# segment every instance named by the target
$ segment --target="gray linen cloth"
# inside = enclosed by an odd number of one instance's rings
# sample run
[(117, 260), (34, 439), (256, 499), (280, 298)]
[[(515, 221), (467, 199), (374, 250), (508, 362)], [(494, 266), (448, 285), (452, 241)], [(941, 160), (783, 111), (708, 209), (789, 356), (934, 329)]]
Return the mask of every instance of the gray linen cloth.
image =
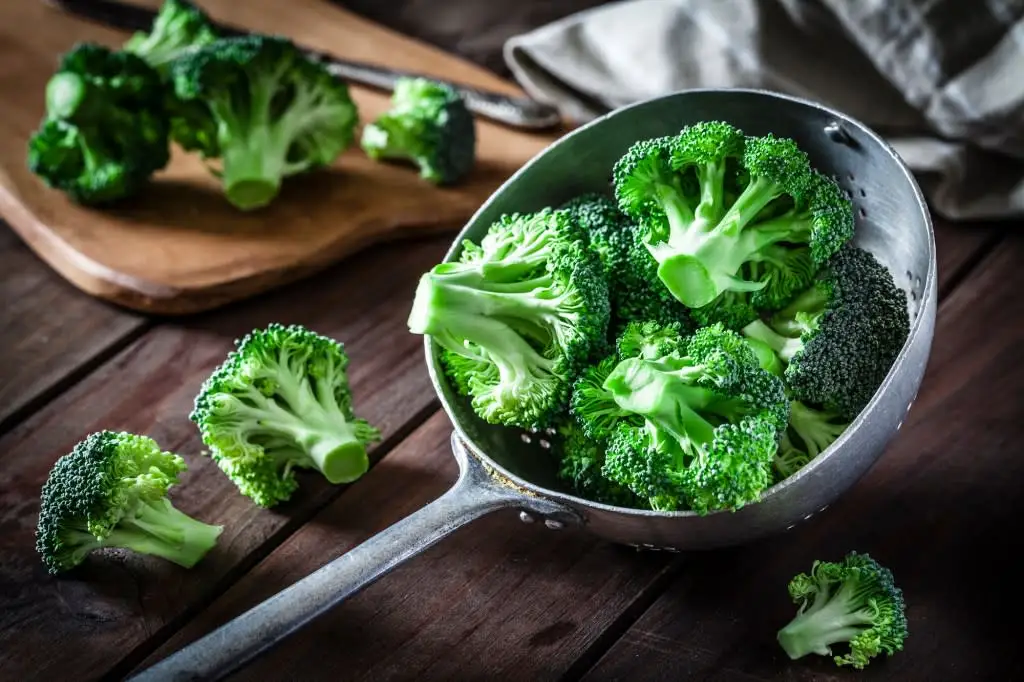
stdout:
[(623, 0), (585, 11), (507, 40), (503, 57), (524, 89), (536, 99), (556, 106), (567, 119), (583, 123), (619, 106), (682, 89), (698, 87), (742, 87), (766, 89), (814, 100), (852, 115), (885, 136), (916, 174), (936, 213), (953, 220), (1013, 218), (1024, 215), (1024, 0)]

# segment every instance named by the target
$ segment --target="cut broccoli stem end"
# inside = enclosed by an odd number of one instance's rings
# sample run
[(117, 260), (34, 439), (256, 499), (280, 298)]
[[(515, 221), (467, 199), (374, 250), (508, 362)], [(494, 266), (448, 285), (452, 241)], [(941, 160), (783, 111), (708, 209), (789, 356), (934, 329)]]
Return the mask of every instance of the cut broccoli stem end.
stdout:
[(52, 118), (63, 119), (73, 119), (84, 109), (88, 108), (90, 85), (76, 73), (61, 72), (52, 76), (47, 83), (45, 97), (47, 114)]
[(317, 468), (331, 484), (349, 483), (358, 479), (369, 470), (369, 461), (364, 443), (358, 436), (353, 425), (345, 423), (344, 427), (322, 432), (311, 432), (303, 437), (300, 442)]
[(248, 211), (264, 207), (273, 201), (280, 191), (283, 178), (302, 169), (287, 162), (288, 143), (280, 141), (278, 131), (262, 130), (239, 138), (222, 145), (221, 159), (222, 165), (222, 181), (227, 199), (239, 209)]
[(223, 527), (201, 522), (176, 509), (166, 497), (154, 502), (141, 503), (133, 515), (125, 517), (101, 542), (102, 546), (125, 548), (139, 553), (158, 556), (186, 568), (191, 568), (203, 558), (215, 545)]
[(415, 141), (398, 121), (392, 117), (385, 115), (364, 127), (361, 139), (361, 145), (365, 153), (372, 159), (383, 159), (415, 161), (417, 157)]

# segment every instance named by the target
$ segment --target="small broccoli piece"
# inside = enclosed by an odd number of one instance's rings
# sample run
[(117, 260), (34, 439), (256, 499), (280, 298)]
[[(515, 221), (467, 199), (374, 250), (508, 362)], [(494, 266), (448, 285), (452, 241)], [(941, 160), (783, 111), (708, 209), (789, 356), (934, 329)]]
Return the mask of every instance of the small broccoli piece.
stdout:
[[(607, 449), (603, 475), (648, 500), (653, 509), (664, 511), (691, 509), (700, 513), (723, 509), (736, 509), (756, 499), (771, 482), (771, 464), (789, 409), (780, 380), (760, 368), (750, 348), (739, 335), (718, 325), (699, 329), (675, 350), (657, 358), (637, 356), (621, 359), (594, 390), (592, 400), (575, 402), (572, 412), (582, 425), (600, 423), (600, 433), (607, 436)], [(656, 325), (633, 325), (621, 345), (651, 355), (652, 349), (673, 347)], [(651, 333), (646, 342), (640, 337), (644, 329)], [(623, 416), (614, 414), (615, 405)]]
[(187, 469), (184, 459), (174, 453), (162, 451), (154, 439), (124, 432), (102, 431), (89, 435), (55, 463), (42, 489), (36, 540), (37, 550), (50, 573), (57, 574), (76, 567), (93, 551), (103, 548), (120, 548), (160, 557), (190, 569), (214, 547), (223, 527), (200, 522), (175, 508), (167, 496), (168, 489), (178, 483), (179, 474)]
[(46, 116), (28, 142), (27, 167), (50, 187), (61, 191), (76, 203), (92, 206), (108, 204), (135, 195), (155, 172), (165, 167), (169, 160), (169, 129), (160, 75), (139, 57), (90, 43), (80, 43), (64, 55), (56, 72), (46, 84)]
[[(815, 561), (810, 574), (798, 574), (789, 583), (790, 595), (799, 608), (793, 620), (778, 632), (777, 641), (789, 657), (795, 660), (810, 654), (832, 656), (837, 665), (863, 669), (876, 657), (882, 654), (890, 656), (903, 649), (908, 633), (903, 592), (895, 586), (892, 572), (866, 554), (850, 552), (841, 562)], [(849, 654), (833, 656), (832, 647), (837, 644), (849, 645)]]
[[(712, 121), (688, 126), (677, 136), (637, 141), (615, 165), (613, 176), (616, 194), (621, 209), (637, 221), (646, 247), (657, 262), (658, 279), (684, 305), (697, 309), (713, 305), (724, 293), (759, 294), (766, 304), (776, 304), (795, 288), (805, 273), (805, 259), (787, 257), (780, 251), (785, 245), (807, 249), (815, 262), (828, 256), (852, 235), (852, 209), (833, 181), (814, 172), (805, 153), (791, 139), (772, 136), (745, 137), (741, 131), (724, 122)], [(737, 314), (731, 301), (727, 318), (713, 318), (724, 323)], [(792, 208), (783, 211), (772, 203), (791, 202)]]
[(686, 342), (682, 325), (678, 322), (666, 324), (650, 321), (646, 322), (630, 322), (618, 337), (616, 345), (619, 359), (637, 358), (653, 360), (669, 355), (686, 353)]
[(896, 286), (891, 273), (868, 252), (848, 244), (838, 252), (818, 274), (814, 283), (785, 308), (771, 316), (768, 321), (756, 320), (743, 329), (744, 335), (770, 347), (785, 367), (784, 381), (793, 398), (825, 411), (842, 420), (851, 421), (866, 406), (886, 376), (909, 335), (909, 316), (905, 294)]
[(644, 245), (631, 220), (620, 211), (615, 201), (606, 195), (591, 193), (574, 198), (562, 206), (577, 221), (588, 237), (590, 248), (598, 254), (608, 278), (612, 312), (610, 330), (613, 335), (619, 335), (629, 322), (651, 321), (666, 325), (676, 323), (684, 326), (686, 332), (692, 328), (687, 309), (657, 280), (657, 264)]
[(478, 245), (466, 241), (459, 261), (439, 264), (421, 277), (408, 320), (410, 332), (432, 336), (449, 357), (444, 363), (451, 381), (470, 400), (475, 413), (489, 423), (538, 429), (551, 425), (566, 409), (570, 385), (596, 348), (605, 342), (610, 311), (607, 282), (596, 254), (587, 250), (582, 232), (565, 212), (546, 209), (534, 214), (507, 214), (494, 224)]
[(218, 40), (180, 55), (170, 66), (176, 101), (173, 106), (172, 137), (186, 149), (198, 152), (205, 160), (219, 159), (220, 168), (210, 168), (221, 179), (228, 201), (243, 211), (267, 206), (278, 194), (284, 178), (331, 165), (352, 143), (359, 114), (345, 82), (332, 76), (325, 66), (308, 58), (288, 39), (272, 36), (254, 35)]
[(274, 322), (262, 330), (254, 330), (242, 338), (221, 365), (207, 378), (196, 398), (190, 419), (197, 425), (214, 461), (245, 495), (261, 506), (270, 507), (289, 499), (298, 486), (294, 473), (295, 468), (316, 469), (332, 484), (353, 482), (368, 470), (367, 446), (381, 438), (378, 429), (354, 414), (348, 376), (349, 358), (342, 344), (299, 325), (285, 326)]
[(622, 408), (615, 402), (614, 397), (604, 385), (608, 377), (616, 367), (619, 361), (614, 354), (583, 370), (572, 386), (569, 412), (576, 417), (582, 431), (588, 438), (600, 440), (608, 438), (616, 428), (620, 420), (631, 418), (631, 413)]
[(369, 158), (377, 160), (398, 160), (411, 162), (419, 168), (421, 177), (436, 185), (452, 185), (461, 182), (474, 167), (476, 156), (476, 139), (475, 122), (460, 93), (449, 85), (423, 78), (399, 78), (395, 85), (389, 110), (364, 128), (361, 140), (362, 148)]
[(605, 456), (605, 450), (602, 442), (586, 436), (582, 427), (570, 420), (560, 431), (562, 441), (559, 464), (558, 477), (578, 495), (586, 499), (600, 503), (621, 507), (639, 509), (649, 508), (646, 502), (627, 488), (603, 476), (602, 472)]
[(122, 49), (126, 52), (136, 54), (164, 75), (167, 71), (169, 64), (180, 55), (188, 51), (213, 42), (218, 39), (218, 34), (207, 14), (188, 0), (164, 0), (154, 20), (149, 32), (137, 32), (126, 41)]

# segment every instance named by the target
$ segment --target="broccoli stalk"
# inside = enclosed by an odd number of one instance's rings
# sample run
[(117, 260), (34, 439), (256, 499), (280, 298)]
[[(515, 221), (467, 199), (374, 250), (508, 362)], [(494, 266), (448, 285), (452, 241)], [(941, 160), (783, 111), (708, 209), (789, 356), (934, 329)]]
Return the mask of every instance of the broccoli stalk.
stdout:
[(55, 574), (76, 567), (93, 551), (103, 548), (120, 548), (160, 557), (187, 568), (194, 566), (216, 543), (223, 528), (198, 521), (175, 508), (166, 496), (169, 488), (177, 483), (179, 474), (187, 469), (184, 460), (176, 454), (162, 451), (152, 438), (123, 432), (101, 431), (90, 435), (57, 461), (43, 486), (37, 534), (37, 548), (50, 572)]
[(198, 425), (204, 442), (211, 448), (211, 456), (241, 491), (262, 506), (269, 507), (288, 499), (298, 486), (293, 470), (297, 468), (317, 469), (331, 484), (348, 483), (360, 478), (369, 468), (366, 446), (380, 439), (380, 431), (353, 413), (347, 373), (349, 361), (343, 345), (298, 325), (284, 326), (276, 323), (246, 335), (224, 363), (207, 379), (196, 399), (190, 418)]
[(831, 657), (834, 644), (848, 644), (849, 654), (832, 657), (837, 665), (862, 669), (880, 654), (892, 655), (903, 648), (908, 632), (903, 593), (894, 583), (892, 572), (867, 555), (851, 552), (840, 562), (815, 561), (810, 574), (796, 575), (789, 584), (789, 593), (799, 608), (796, 616), (777, 633), (778, 642), (789, 657), (795, 660), (811, 654)]
[(331, 164), (352, 143), (358, 113), (344, 82), (333, 77), (326, 67), (307, 58), (290, 40), (267, 35), (221, 39), (178, 57), (171, 66), (176, 100), (171, 134), (184, 148), (197, 151), (206, 159), (220, 159), (220, 170), (213, 170), (221, 179), (227, 199), (243, 211), (266, 206), (277, 196), (284, 178)]
[(143, 60), (132, 54), (117, 52), (96, 44), (82, 43), (63, 55), (60, 66), (46, 86), (46, 117), (28, 141), (27, 167), (50, 187), (62, 191), (72, 200), (83, 205), (94, 206), (109, 204), (136, 194), (155, 172), (165, 167), (169, 160), (169, 126), (160, 76)]
[(164, 0), (153, 22), (149, 33), (137, 32), (124, 43), (123, 50), (137, 55), (162, 73), (166, 73), (168, 65), (180, 55), (192, 49), (214, 42), (219, 37), (207, 14), (188, 0)]
[(595, 255), (585, 250), (580, 233), (564, 213), (546, 209), (538, 213), (507, 215), (493, 225), (479, 245), (467, 243), (459, 262), (439, 264), (420, 279), (408, 321), (410, 332), (432, 336), (450, 358), (446, 363), (454, 384), (471, 397), (473, 409), (486, 422), (528, 428), (549, 426), (565, 406), (570, 382), (607, 333), (609, 310), (607, 284)]
[(476, 143), (475, 122), (458, 91), (446, 84), (422, 78), (401, 78), (396, 81), (392, 97), (392, 108), (362, 129), (361, 146), (370, 159), (408, 161), (419, 167), (421, 178), (438, 185), (453, 185), (464, 179), (475, 163)]
[[(810, 255), (817, 263), (852, 236), (852, 209), (832, 181), (814, 173), (805, 154), (792, 140), (769, 135), (745, 138), (741, 131), (723, 122), (704, 122), (686, 128), (679, 136), (643, 140), (633, 145), (614, 167), (615, 192), (622, 210), (638, 221), (646, 247), (658, 264), (657, 275), (666, 288), (687, 307), (698, 309), (715, 304), (726, 293), (749, 295), (773, 286), (768, 302), (777, 303), (799, 280), (807, 278), (807, 258), (790, 261), (780, 250), (784, 243), (810, 249)], [(780, 202), (790, 202), (794, 208), (778, 216), (772, 206)], [(768, 267), (785, 270), (784, 276), (759, 271)], [(759, 263), (763, 266), (745, 274), (744, 268)], [(737, 163), (748, 179), (742, 182)], [(745, 278), (761, 274), (761, 280)]]

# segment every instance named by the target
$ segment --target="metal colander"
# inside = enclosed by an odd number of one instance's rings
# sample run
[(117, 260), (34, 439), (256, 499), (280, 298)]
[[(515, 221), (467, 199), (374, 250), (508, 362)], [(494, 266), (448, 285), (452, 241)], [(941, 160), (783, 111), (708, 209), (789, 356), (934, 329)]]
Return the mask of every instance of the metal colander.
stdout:
[(452, 444), (461, 472), (456, 484), (442, 497), (242, 615), (134, 677), (138, 680), (211, 680), (225, 676), (312, 619), (465, 524), (496, 509), (517, 508), (523, 521), (543, 523), (555, 531), (571, 526), (613, 542), (648, 549), (683, 551), (734, 545), (788, 529), (822, 511), (871, 467), (901, 426), (922, 381), (933, 338), (937, 297), (935, 244), (928, 210), (916, 181), (891, 147), (864, 125), (840, 113), (808, 101), (757, 90), (711, 89), (680, 92), (619, 109), (566, 135), (517, 171), (476, 213), (453, 242), (445, 260), (457, 259), (463, 239), (478, 241), (500, 214), (539, 210), (587, 192), (608, 190), (612, 165), (636, 140), (677, 133), (683, 126), (705, 120), (725, 120), (754, 136), (769, 133), (794, 139), (820, 171), (836, 178), (853, 202), (856, 215), (856, 242), (886, 265), (907, 294), (911, 323), (909, 338), (874, 398), (836, 442), (793, 476), (767, 490), (760, 501), (738, 510), (700, 516), (691, 512), (668, 513), (625, 509), (590, 502), (568, 493), (556, 480), (550, 433), (522, 431), (484, 424), (447, 381), (438, 362), (438, 347), (428, 338), (425, 342), (426, 358), (434, 387), (454, 426)]

